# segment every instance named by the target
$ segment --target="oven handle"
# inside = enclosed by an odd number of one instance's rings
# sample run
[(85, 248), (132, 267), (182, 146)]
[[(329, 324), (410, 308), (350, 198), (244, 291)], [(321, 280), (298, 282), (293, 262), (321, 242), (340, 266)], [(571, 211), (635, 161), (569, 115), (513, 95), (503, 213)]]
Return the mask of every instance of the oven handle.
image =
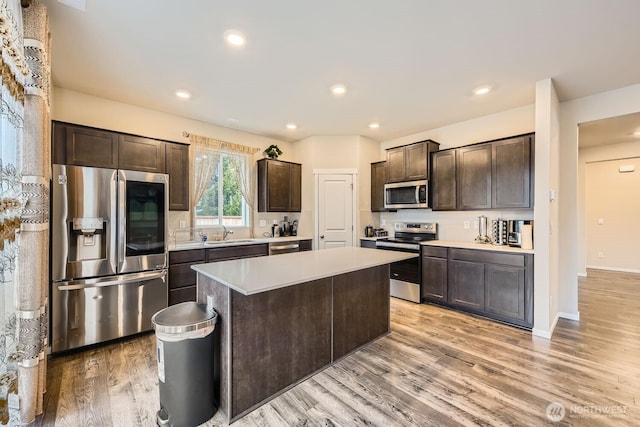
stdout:
[(104, 287), (149, 280), (158, 279), (165, 279), (167, 275), (167, 270), (162, 270), (160, 271), (152, 271), (100, 278), (89, 279), (72, 281), (60, 282), (57, 287), (59, 291), (66, 291), (75, 290), (98, 287)]

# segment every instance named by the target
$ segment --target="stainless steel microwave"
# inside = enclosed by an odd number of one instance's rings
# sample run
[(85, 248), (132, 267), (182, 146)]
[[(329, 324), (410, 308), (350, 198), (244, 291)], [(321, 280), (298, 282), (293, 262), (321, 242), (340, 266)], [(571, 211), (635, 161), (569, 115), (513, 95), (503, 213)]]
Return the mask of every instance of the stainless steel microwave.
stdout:
[(414, 208), (428, 208), (428, 180), (413, 181), (385, 184), (384, 189), (384, 208), (389, 209)]

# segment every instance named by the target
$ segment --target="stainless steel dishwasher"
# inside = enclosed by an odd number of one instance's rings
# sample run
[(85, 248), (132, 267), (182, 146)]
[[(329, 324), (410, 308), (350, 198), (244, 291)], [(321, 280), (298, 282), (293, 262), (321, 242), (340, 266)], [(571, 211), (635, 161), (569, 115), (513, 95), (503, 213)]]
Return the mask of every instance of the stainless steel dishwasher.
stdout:
[(269, 255), (275, 255), (287, 253), (298, 252), (300, 251), (300, 246), (299, 241), (292, 241), (294, 242), (288, 241), (290, 242), (275, 242), (269, 243)]

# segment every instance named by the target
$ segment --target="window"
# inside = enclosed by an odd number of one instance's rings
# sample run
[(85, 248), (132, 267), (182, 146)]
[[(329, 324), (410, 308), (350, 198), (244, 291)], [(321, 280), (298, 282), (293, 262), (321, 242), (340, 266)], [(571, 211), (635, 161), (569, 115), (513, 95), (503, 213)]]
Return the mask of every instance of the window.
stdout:
[(209, 185), (196, 206), (195, 225), (202, 227), (215, 225), (234, 226), (248, 226), (248, 209), (241, 192), (237, 173), (234, 168), (240, 167), (240, 174), (246, 174), (246, 158), (224, 153), (220, 155)]

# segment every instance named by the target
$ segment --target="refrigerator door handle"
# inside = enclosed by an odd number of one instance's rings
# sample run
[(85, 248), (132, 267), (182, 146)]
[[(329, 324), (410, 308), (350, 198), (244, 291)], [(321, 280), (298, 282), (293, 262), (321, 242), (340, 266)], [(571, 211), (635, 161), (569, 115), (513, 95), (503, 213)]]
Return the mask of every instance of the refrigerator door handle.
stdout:
[(115, 276), (112, 276), (107, 278), (87, 279), (83, 280), (60, 282), (57, 286), (57, 290), (62, 291), (77, 290), (82, 289), (100, 287), (104, 287), (149, 280), (156, 279), (165, 279), (167, 275), (167, 270), (163, 270), (159, 271), (152, 271)]
[(122, 170), (118, 170), (118, 194), (116, 202), (118, 207), (118, 234), (117, 238), (118, 244), (118, 272), (122, 272), (126, 254), (126, 202), (126, 180), (125, 175)]

